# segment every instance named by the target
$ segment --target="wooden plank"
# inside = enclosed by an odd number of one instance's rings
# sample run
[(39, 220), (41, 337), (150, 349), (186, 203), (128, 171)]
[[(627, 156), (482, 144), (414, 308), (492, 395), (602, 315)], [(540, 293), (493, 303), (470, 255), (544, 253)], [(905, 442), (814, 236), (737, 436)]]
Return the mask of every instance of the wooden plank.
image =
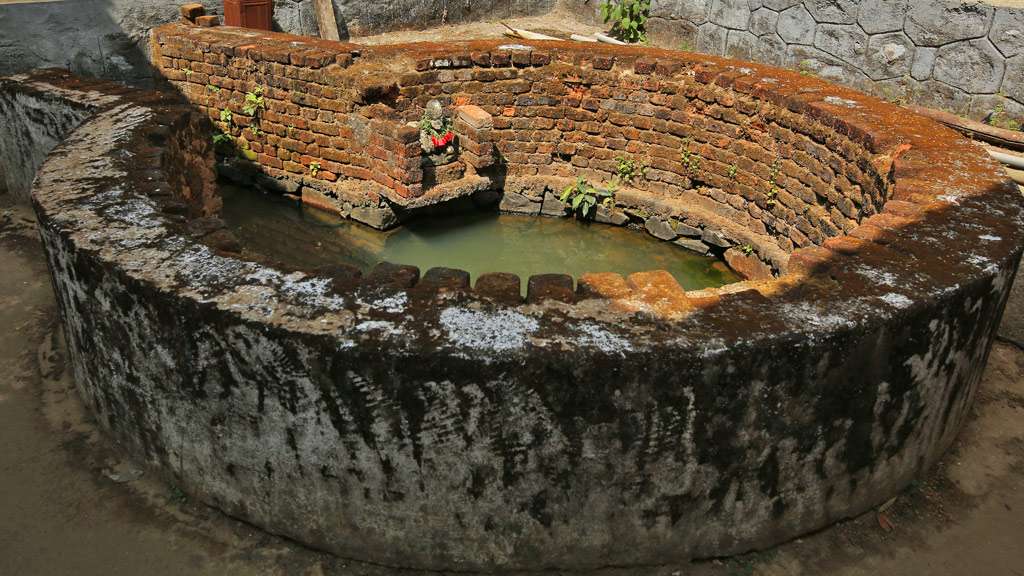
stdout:
[(957, 116), (947, 112), (909, 104), (907, 108), (912, 111), (942, 123), (970, 137), (1016, 151), (1024, 151), (1024, 134), (1020, 131), (1004, 129)]
[(340, 38), (332, 0), (314, 0), (314, 7), (320, 35), (321, 39), (334, 40), (340, 40)]

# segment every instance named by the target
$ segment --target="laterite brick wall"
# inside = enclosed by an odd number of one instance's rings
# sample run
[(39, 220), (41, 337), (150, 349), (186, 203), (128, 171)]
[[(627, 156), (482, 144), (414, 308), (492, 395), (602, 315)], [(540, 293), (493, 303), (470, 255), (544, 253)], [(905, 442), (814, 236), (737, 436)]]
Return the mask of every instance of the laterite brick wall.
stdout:
[[(366, 47), (269, 34), (257, 36), (230, 28), (201, 29), (172, 24), (157, 31), (158, 62), (166, 79), (217, 122), (223, 109), (233, 111), (232, 133), (264, 173), (314, 189), (344, 205), (402, 206), (427, 200), (435, 193), (429, 178), (425, 181), (415, 124), (429, 99), (439, 99), (450, 109), (473, 104), (492, 116), (480, 131), (458, 122), (458, 130), (469, 146), (460, 162), (474, 166), (463, 178), (483, 179), (505, 195), (503, 205), (548, 212), (563, 186), (580, 176), (597, 185), (613, 182), (620, 158), (631, 158), (647, 166), (643, 176), (619, 185), (613, 212), (645, 225), (652, 234), (669, 239), (692, 237), (712, 246), (752, 245), (761, 259), (781, 270), (789, 252), (852, 231), (863, 219), (877, 214), (889, 195), (888, 174), (895, 146), (883, 130), (857, 127), (858, 111), (880, 102), (857, 92), (815, 100), (821, 80), (745, 63), (670, 51), (555, 43), (507, 44), (495, 40), (455, 44)], [(265, 106), (254, 119), (241, 112), (246, 93), (259, 88), (263, 91)], [(493, 159), (479, 158), (480, 145), (489, 143)]]

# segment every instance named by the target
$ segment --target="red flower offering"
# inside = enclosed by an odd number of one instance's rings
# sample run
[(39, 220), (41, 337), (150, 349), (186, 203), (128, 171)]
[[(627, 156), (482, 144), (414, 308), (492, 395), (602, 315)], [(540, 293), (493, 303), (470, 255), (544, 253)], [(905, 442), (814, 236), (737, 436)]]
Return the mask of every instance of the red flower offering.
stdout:
[(439, 138), (435, 135), (431, 135), (431, 142), (435, 148), (439, 148), (448, 144), (453, 141), (454, 137), (454, 133), (450, 131)]

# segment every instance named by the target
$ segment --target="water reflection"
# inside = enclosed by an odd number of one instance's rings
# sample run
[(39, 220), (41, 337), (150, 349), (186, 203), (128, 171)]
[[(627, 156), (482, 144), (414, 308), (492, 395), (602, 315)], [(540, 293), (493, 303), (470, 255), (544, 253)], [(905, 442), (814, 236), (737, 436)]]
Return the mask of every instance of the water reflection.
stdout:
[(381, 261), (415, 265), (424, 271), (436, 265), (464, 269), (474, 278), (486, 272), (512, 272), (524, 279), (536, 273), (566, 273), (576, 277), (586, 272), (615, 272), (625, 275), (635, 272), (658, 269), (667, 270), (688, 290), (718, 286), (739, 280), (737, 276), (716, 259), (699, 255), (672, 244), (654, 239), (643, 232), (599, 224), (590, 224), (568, 219), (475, 212), (419, 219), (395, 230), (383, 232), (284, 200), (241, 189), (224, 187), (224, 218), (249, 250), (294, 267), (308, 269), (339, 263), (351, 264), (366, 270)]

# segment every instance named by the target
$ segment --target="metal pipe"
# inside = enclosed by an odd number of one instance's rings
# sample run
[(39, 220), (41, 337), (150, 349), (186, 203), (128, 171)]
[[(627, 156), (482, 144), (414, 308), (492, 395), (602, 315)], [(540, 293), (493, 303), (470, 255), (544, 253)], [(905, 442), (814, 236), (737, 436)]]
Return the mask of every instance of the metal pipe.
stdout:
[(995, 159), (1003, 164), (1019, 170), (1024, 170), (1024, 157), (988, 149), (989, 154)]

